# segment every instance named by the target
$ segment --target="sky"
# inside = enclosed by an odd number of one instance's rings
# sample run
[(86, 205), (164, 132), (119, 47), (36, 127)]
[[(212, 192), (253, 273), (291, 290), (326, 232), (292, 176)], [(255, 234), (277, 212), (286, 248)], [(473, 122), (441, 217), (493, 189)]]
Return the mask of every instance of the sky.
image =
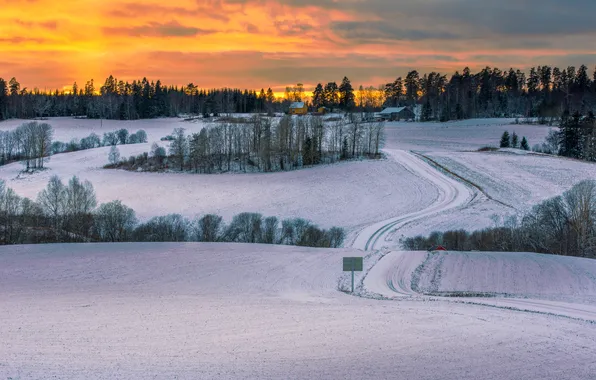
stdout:
[(77, 81), (79, 85), (92, 78), (100, 85), (110, 73), (123, 80), (147, 78), (174, 85), (193, 83), (201, 88), (230, 87), (257, 89), (270, 87), (281, 92), (285, 86), (301, 83), (308, 89), (320, 82), (340, 81), (347, 75), (355, 85), (377, 85), (391, 81), (413, 69), (423, 72), (437, 71), (450, 74), (467, 66), (474, 70), (487, 66), (526, 69), (532, 66), (546, 64), (564, 67), (585, 64), (592, 69), (596, 64), (596, 1), (590, 0), (197, 0), (0, 0), (0, 78), (16, 77), (23, 87), (46, 89), (64, 88)]

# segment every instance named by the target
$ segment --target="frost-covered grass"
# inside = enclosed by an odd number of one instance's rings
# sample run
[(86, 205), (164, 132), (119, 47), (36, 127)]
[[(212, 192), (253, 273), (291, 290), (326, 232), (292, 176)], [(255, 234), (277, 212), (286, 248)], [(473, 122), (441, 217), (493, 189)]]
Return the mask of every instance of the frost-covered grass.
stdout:
[(394, 378), (439, 379), (591, 379), (596, 370), (592, 347), (596, 346), (596, 324), (548, 315), (450, 302), (383, 301), (356, 297), (337, 291), (337, 279), (341, 274), (341, 257), (360, 254), (351, 250), (323, 250), (288, 247), (230, 244), (95, 244), (0, 247), (0, 337), (0, 378), (125, 379), (169, 378), (186, 379), (207, 378), (230, 379), (242, 378), (327, 379), (348, 378), (369, 379)]

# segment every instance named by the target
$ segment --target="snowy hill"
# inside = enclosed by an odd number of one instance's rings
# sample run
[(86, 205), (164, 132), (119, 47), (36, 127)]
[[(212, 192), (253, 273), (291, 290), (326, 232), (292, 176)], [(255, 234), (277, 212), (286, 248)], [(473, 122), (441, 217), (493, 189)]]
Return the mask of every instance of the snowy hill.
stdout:
[[(596, 371), (592, 350), (576, 348), (596, 346), (596, 324), (544, 314), (458, 303), (439, 298), (435, 302), (401, 301), (383, 301), (352, 296), (336, 290), (341, 273), (341, 257), (360, 255), (354, 250), (327, 250), (274, 246), (222, 244), (78, 244), (62, 245), (0, 247), (0, 337), (0, 378), (115, 379), (177, 378), (182, 379), (210, 378), (363, 379), (395, 378), (442, 379), (590, 379)], [(417, 253), (412, 253), (413, 265), (396, 265), (393, 254), (383, 257), (368, 275), (365, 283), (389, 284), (381, 269), (416, 269)], [(503, 267), (492, 280), (484, 281), (481, 271), (460, 288), (478, 285), (487, 290), (496, 281), (510, 281), (508, 268), (523, 268), (517, 265)], [(551, 289), (547, 281), (539, 282), (559, 294), (569, 294), (562, 286), (566, 278), (559, 277)], [(593, 294), (586, 276), (568, 284), (580, 284), (585, 294)], [(539, 256), (525, 270), (548, 263), (550, 258)], [(485, 267), (481, 261), (470, 261), (465, 272)]]

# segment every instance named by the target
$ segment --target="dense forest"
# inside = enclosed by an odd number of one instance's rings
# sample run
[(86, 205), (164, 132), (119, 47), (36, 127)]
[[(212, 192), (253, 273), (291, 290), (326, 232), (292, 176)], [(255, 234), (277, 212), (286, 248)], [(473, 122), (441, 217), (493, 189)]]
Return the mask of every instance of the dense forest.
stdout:
[(234, 242), (293, 245), (319, 247), (341, 247), (345, 234), (341, 228), (322, 229), (306, 220), (298, 218), (281, 220), (275, 217), (265, 217), (257, 213), (239, 213), (227, 226), (220, 216), (209, 214), (189, 220), (177, 214), (156, 217), (141, 223), (137, 219), (134, 210), (117, 201), (102, 204), (98, 206), (93, 185), (88, 181), (82, 181), (73, 176), (67, 184), (63, 184), (57, 176), (53, 176), (45, 189), (39, 193), (36, 201), (20, 197), (0, 179), (0, 245), (13, 244), (33, 244), (67, 242), (181, 242), (188, 241), (211, 242)]
[(434, 232), (427, 237), (420, 236), (412, 238), (406, 238), (402, 242), (406, 250), (427, 250), (442, 244), (448, 249), (460, 251), (478, 250), (483, 251), (532, 252), (596, 258), (596, 181), (585, 180), (579, 183), (562, 195), (542, 202), (521, 218), (515, 217), (508, 218), (503, 225), (476, 231), (471, 233), (464, 230), (457, 230), (442, 232)]
[(342, 160), (369, 158), (380, 158), (380, 150), (384, 141), (384, 122), (363, 122), (357, 115), (350, 118), (327, 121), (320, 117), (293, 118), (287, 115), (279, 119), (258, 116), (254, 116), (249, 119), (232, 119), (236, 122), (213, 123), (199, 132), (186, 136), (184, 128), (177, 128), (166, 139), (170, 141), (169, 152), (164, 148), (154, 143), (151, 152), (121, 159), (118, 151), (114, 149), (110, 152), (108, 168), (122, 168), (131, 170), (158, 171), (166, 169), (199, 173), (240, 172), (263, 172), (286, 171), (319, 164), (332, 163)]
[(6, 81), (0, 77), (0, 119), (60, 116), (76, 116), (125, 120), (171, 116), (184, 114), (205, 115), (224, 113), (285, 112), (291, 101), (305, 101), (314, 109), (322, 106), (347, 111), (375, 111), (384, 106), (422, 105), (421, 119), (442, 121), (480, 117), (521, 117), (558, 118), (564, 111), (585, 113), (596, 108), (596, 69), (591, 75), (587, 66), (560, 68), (545, 65), (531, 68), (528, 73), (512, 68), (506, 71), (487, 67), (474, 74), (467, 68), (450, 76), (435, 72), (421, 74), (414, 70), (390, 83), (375, 87), (360, 87), (356, 90), (345, 76), (339, 85), (335, 82), (317, 85), (310, 98), (301, 84), (286, 89), (284, 98), (276, 98), (271, 88), (258, 91), (226, 88), (205, 90), (192, 83), (184, 86), (166, 86), (160, 80), (152, 81), (145, 78), (131, 82), (119, 80), (110, 75), (100, 87), (91, 80), (80, 88), (75, 82), (69, 90), (44, 91), (22, 88), (16, 77)]

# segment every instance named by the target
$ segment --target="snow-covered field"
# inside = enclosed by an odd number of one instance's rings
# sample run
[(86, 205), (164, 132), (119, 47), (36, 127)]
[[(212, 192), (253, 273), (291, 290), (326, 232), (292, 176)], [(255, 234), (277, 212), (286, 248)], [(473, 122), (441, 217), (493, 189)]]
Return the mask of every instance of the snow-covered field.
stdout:
[[(549, 127), (510, 125), (513, 120), (471, 120), (444, 124), (389, 123), (385, 160), (353, 162), (283, 173), (202, 175), (165, 173), (137, 173), (100, 169), (107, 161), (108, 147), (53, 156), (45, 172), (24, 176), (18, 163), (0, 167), (0, 177), (20, 194), (34, 198), (54, 173), (66, 180), (74, 175), (94, 183), (100, 203), (118, 199), (135, 209), (141, 218), (176, 212), (191, 217), (211, 211), (227, 218), (245, 210), (283, 217), (304, 217), (324, 226), (345, 226), (351, 233), (346, 245), (353, 249), (327, 250), (290, 247), (234, 244), (90, 244), (0, 247), (0, 378), (127, 379), (165, 378), (376, 379), (384, 378), (447, 379), (593, 379), (596, 372), (596, 260), (522, 253), (400, 252), (398, 239), (439, 229), (482, 228), (492, 224), (491, 214), (503, 216), (520, 212), (545, 199), (559, 194), (584, 178), (596, 178), (595, 164), (510, 151), (482, 153), (474, 151), (485, 145), (496, 145), (503, 130), (527, 136), (531, 145), (542, 141)], [(190, 130), (192, 124), (170, 119), (135, 122), (112, 122), (101, 131), (66, 119), (53, 122), (57, 139), (65, 140), (122, 128), (147, 130), (149, 141), (157, 140), (181, 124)], [(356, 275), (357, 297), (343, 292), (349, 280), (341, 270), (342, 256), (366, 256), (365, 271)], [(149, 143), (119, 147), (123, 157), (148, 151)]]
[[(437, 191), (429, 184), (391, 160), (350, 162), (289, 172), (274, 173), (205, 175), (166, 173), (137, 173), (119, 170), (101, 170), (110, 148), (106, 147), (53, 156), (48, 166), (48, 170), (30, 175), (19, 174), (22, 168), (18, 163), (0, 167), (0, 177), (20, 195), (34, 198), (47, 184), (50, 177), (57, 173), (65, 182), (74, 175), (93, 182), (99, 202), (107, 202), (117, 199), (137, 211), (138, 216), (143, 218), (172, 213), (180, 213), (188, 217), (210, 213), (216, 213), (229, 220), (232, 216), (242, 212), (260, 212), (266, 215), (281, 217), (302, 217), (326, 227), (339, 226), (354, 229), (405, 212), (412, 212), (433, 202), (438, 195)], [(120, 151), (123, 156), (143, 151), (143, 144), (121, 146)]]
[[(194, 120), (191, 122), (186, 122), (181, 118), (165, 118), (127, 121), (113, 120), (87, 119), (77, 119), (69, 117), (58, 117), (37, 121), (50, 124), (54, 130), (54, 141), (70, 142), (73, 138), (80, 139), (86, 137), (93, 132), (102, 138), (104, 133), (113, 132), (122, 128), (127, 129), (131, 134), (141, 129), (146, 131), (149, 142), (158, 141), (163, 137), (170, 135), (175, 128), (186, 128), (187, 134), (198, 132), (203, 128), (204, 124), (199, 120)], [(14, 119), (0, 122), (0, 130), (11, 130), (30, 120)]]
[[(433, 303), (415, 296), (386, 301), (353, 296), (337, 291), (342, 256), (360, 255), (352, 250), (321, 250), (291, 247), (221, 244), (89, 244), (0, 247), (0, 378), (25, 379), (57, 378), (130, 379), (164, 378), (273, 379), (382, 379), (386, 378), (423, 379), (592, 379), (595, 371), (596, 324), (560, 316), (453, 302), (438, 297)], [(595, 279), (584, 276), (577, 280), (561, 276), (547, 282), (548, 270), (543, 270), (536, 279), (546, 287), (542, 292), (568, 294), (564, 281), (593, 297)], [(463, 290), (477, 284), (487, 291), (501, 280), (511, 280), (510, 273), (522, 276), (537, 268), (500, 265), (500, 273), (485, 280), (480, 273), (461, 286)], [(388, 284), (382, 271), (369, 272), (364, 283)], [(392, 256), (386, 256), (372, 269), (393, 266)], [(397, 276), (408, 289), (410, 269)], [(445, 288), (454, 287), (446, 280), (458, 276), (445, 274)], [(530, 289), (523, 285), (510, 285), (507, 289)], [(472, 261), (472, 266), (487, 267), (479, 261)], [(567, 266), (578, 271), (581, 264)], [(586, 266), (584, 274), (594, 269)]]
[[(21, 166), (17, 163), (0, 168), (0, 177), (21, 195), (35, 198), (51, 175), (58, 174), (65, 182), (74, 175), (94, 183), (100, 203), (118, 199), (137, 211), (138, 216), (144, 219), (160, 214), (180, 213), (188, 217), (209, 213), (217, 213), (228, 219), (239, 212), (252, 211), (280, 217), (304, 217), (324, 226), (336, 225), (348, 228), (352, 232), (377, 223), (387, 226), (390, 219), (394, 225), (387, 230), (395, 247), (400, 237), (427, 233), (435, 229), (480, 228), (493, 224), (492, 215), (505, 216), (521, 212), (546, 198), (558, 195), (583, 179), (596, 177), (595, 165), (555, 157), (474, 151), (481, 147), (497, 144), (503, 130), (516, 131), (520, 136), (527, 136), (531, 144), (540, 143), (551, 128), (547, 126), (513, 125), (514, 119), (476, 119), (445, 123), (387, 123), (386, 160), (379, 162), (355, 162), (285, 173), (204, 175), (165, 173), (137, 173), (100, 169), (107, 161), (108, 147), (53, 156), (47, 165), (48, 171), (31, 175), (20, 175)], [(132, 131), (143, 128), (148, 133), (149, 143), (118, 147), (123, 158), (150, 150), (150, 144), (181, 126), (194, 133), (205, 125), (199, 121), (185, 122), (180, 119), (162, 119), (135, 121), (108, 121), (55, 118), (49, 120), (56, 132), (56, 139), (67, 141), (74, 137), (126, 128)], [(423, 161), (424, 157), (408, 154), (408, 150), (419, 152), (477, 186), (462, 185), (461, 179), (446, 177)], [(0, 123), (0, 129), (11, 129), (23, 121), (15, 120)]]
[(475, 150), (487, 146), (498, 147), (501, 135), (507, 130), (510, 134), (516, 132), (521, 143), (522, 136), (526, 136), (531, 146), (542, 143), (552, 127), (541, 125), (534, 125), (514, 124), (515, 119), (472, 119), (468, 120), (452, 121), (446, 123), (392, 122), (386, 124), (386, 146), (395, 149), (423, 151), (466, 151)]
[[(0, 177), (21, 195), (35, 198), (51, 175), (58, 174), (65, 182), (74, 175), (94, 183), (100, 203), (118, 199), (135, 210), (141, 219), (168, 213), (180, 213), (188, 217), (209, 213), (217, 213), (228, 219), (239, 212), (250, 211), (281, 217), (304, 217), (324, 226), (340, 225), (353, 232), (376, 223), (388, 227), (386, 239), (393, 240), (392, 246), (397, 246), (400, 237), (456, 228), (477, 229), (493, 224), (492, 215), (504, 216), (522, 212), (546, 198), (558, 195), (583, 179), (596, 177), (596, 167), (592, 164), (558, 158), (526, 154), (475, 152), (478, 148), (488, 145), (496, 146), (503, 130), (516, 131), (520, 137), (527, 136), (531, 144), (542, 142), (551, 127), (531, 125), (513, 125), (514, 119), (476, 119), (445, 123), (387, 123), (386, 160), (375, 162), (352, 162), (286, 173), (202, 175), (165, 173), (137, 173), (100, 169), (107, 161), (108, 147), (53, 156), (47, 165), (48, 171), (31, 175), (20, 175), (21, 167), (18, 163), (0, 168)], [(185, 127), (191, 133), (205, 126), (201, 121), (185, 122), (180, 119), (162, 119), (135, 121), (108, 121), (57, 118), (48, 120), (54, 127), (57, 139), (67, 141), (74, 137), (80, 138), (94, 132), (99, 134), (121, 128), (147, 130), (149, 143), (119, 147), (122, 158), (148, 151), (151, 143), (168, 134), (176, 127)], [(461, 179), (445, 176), (424, 161), (425, 157), (409, 154), (409, 150), (419, 152), (477, 186), (463, 185)], [(0, 129), (9, 129), (23, 122), (16, 120), (0, 123)]]
[(451, 152), (432, 152), (427, 155), (438, 163), (482, 188), (491, 198), (511, 206), (518, 210), (524, 210), (548, 198), (559, 195), (583, 179), (596, 179), (596, 163), (585, 162), (547, 155), (525, 154), (520, 155), (507, 152), (462, 152), (455, 154)]

